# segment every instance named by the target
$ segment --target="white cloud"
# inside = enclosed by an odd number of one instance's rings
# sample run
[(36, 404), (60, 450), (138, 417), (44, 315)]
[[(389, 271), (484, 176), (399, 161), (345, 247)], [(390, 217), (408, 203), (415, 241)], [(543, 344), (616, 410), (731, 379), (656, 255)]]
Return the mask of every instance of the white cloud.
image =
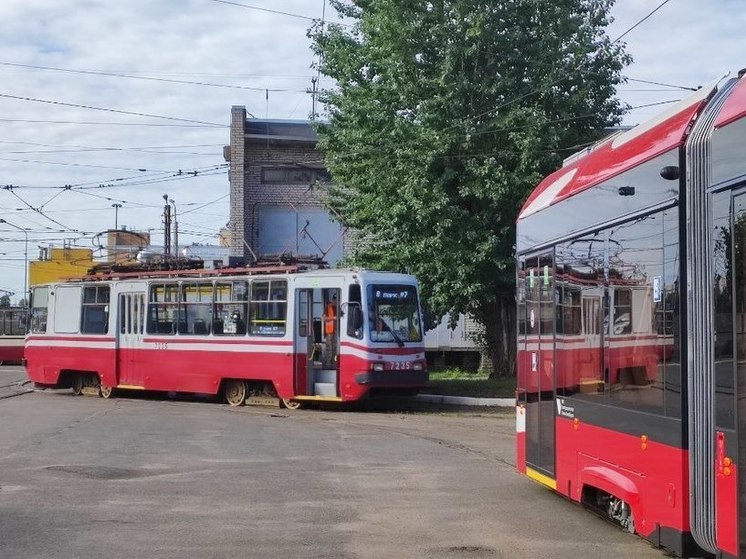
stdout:
[[(98, 232), (114, 225), (113, 202), (126, 200), (119, 212), (119, 223), (138, 229), (161, 229), (162, 194), (167, 193), (175, 200), (180, 214), (229, 193), (227, 175), (222, 174), (154, 184), (88, 190), (85, 194), (53, 188), (69, 184), (117, 184), (122, 177), (165, 178), (179, 170), (202, 169), (223, 165), (222, 147), (227, 141), (231, 105), (244, 105), (256, 116), (275, 118), (307, 118), (311, 103), (306, 91), (310, 84), (312, 55), (306, 33), (311, 21), (204, 0), (110, 2), (106, 0), (59, 2), (52, 0), (4, 0), (0, 5), (3, 35), (0, 45), (0, 62), (116, 73), (157, 78), (234, 85), (258, 90), (214, 87), (34, 69), (0, 65), (0, 95), (28, 98), (217, 123), (223, 127), (198, 127), (188, 124), (0, 96), (0, 186), (15, 184), (14, 191), (0, 190), (0, 215), (12, 223), (30, 230), (30, 256), (36, 256), (36, 245), (61, 244), (62, 234), (59, 225), (26, 207), (25, 202), (62, 224), (87, 232)], [(228, 219), (228, 198), (180, 218), (181, 242), (215, 242), (215, 235)], [(0, 287), (22, 292), (24, 237), (19, 232), (0, 223)], [(282, 2), (281, 8), (269, 0), (253, 0), (247, 4), (314, 17), (321, 16), (322, 3), (295, 0)], [(78, 122), (125, 123), (141, 125), (74, 124)], [(88, 237), (79, 238), (78, 245), (92, 246)]]
[[(0, 94), (220, 123), (226, 127), (196, 128), (180, 123), (0, 97), (0, 185), (58, 187), (66, 184), (109, 183), (123, 177), (166, 175), (182, 170), (222, 165), (222, 145), (227, 143), (231, 105), (245, 105), (256, 117), (305, 118), (309, 114), (312, 53), (305, 33), (311, 21), (205, 0), (131, 0), (123, 3), (106, 0), (3, 0), (0, 4), (0, 19), (3, 23), (0, 62), (101, 71), (168, 79), (209, 82), (259, 88), (254, 91), (29, 69), (0, 65)], [(674, 0), (624, 38), (635, 61), (625, 74), (634, 78), (693, 86), (707, 83), (718, 74), (746, 66), (744, 29), (746, 16), (737, 0), (704, 3), (693, 0)], [(219, 175), (146, 185), (98, 189), (83, 194), (55, 189), (18, 188), (12, 192), (0, 189), (0, 216), (29, 230), (33, 257), (39, 244), (61, 243), (60, 226), (23, 206), (23, 199), (53, 219), (77, 229), (96, 233), (114, 225), (113, 201), (126, 200), (119, 212), (119, 223), (138, 229), (160, 229), (162, 195), (168, 192), (182, 212), (229, 193), (227, 176)], [(0, 224), (0, 287), (23, 291), (23, 235)], [(180, 239), (186, 242), (207, 242), (228, 219), (228, 199), (180, 218)], [(620, 0), (614, 10), (617, 20), (608, 33), (614, 38), (649, 12), (653, 6), (648, 0)], [(319, 18), (323, 0), (252, 0), (246, 4)], [(631, 91), (656, 87), (632, 82), (619, 90), (624, 101), (637, 105), (681, 97), (681, 91)], [(632, 124), (659, 111), (634, 110), (624, 121)], [(66, 124), (26, 120), (139, 124), (132, 126)], [(142, 148), (148, 151), (106, 150), (100, 148)], [(264, 88), (286, 90), (270, 92), (267, 104)], [(90, 246), (90, 239), (81, 238), (80, 246)], [(334, 17), (330, 7), (326, 17)]]
[[(635, 61), (626, 69), (625, 75), (632, 78), (689, 87), (703, 86), (728, 71), (734, 74), (746, 64), (746, 38), (742, 31), (746, 22), (746, 13), (740, 0), (722, 0), (718, 2), (701, 2), (697, 0), (675, 0), (668, 3), (622, 39), (627, 45), (627, 49)], [(633, 106), (643, 105), (685, 97), (690, 94), (685, 91), (636, 82), (630, 82), (619, 89), (620, 97)], [(614, 39), (639, 21), (660, 3), (646, 0), (619, 0), (613, 11), (616, 19), (608, 34)], [(625, 117), (624, 124), (634, 124), (644, 121), (665, 109), (665, 105), (633, 110)]]

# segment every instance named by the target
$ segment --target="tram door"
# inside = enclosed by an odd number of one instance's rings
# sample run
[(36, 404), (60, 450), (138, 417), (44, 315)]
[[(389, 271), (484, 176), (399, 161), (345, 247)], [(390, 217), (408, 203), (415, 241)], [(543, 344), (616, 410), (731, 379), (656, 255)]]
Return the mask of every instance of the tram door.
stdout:
[(119, 386), (144, 387), (144, 372), (141, 366), (141, 354), (143, 346), (143, 338), (145, 327), (145, 311), (146, 293), (143, 288), (136, 288), (131, 291), (120, 292), (118, 299), (117, 358), (117, 381)]
[[(731, 323), (735, 328), (735, 375), (724, 372), (718, 373), (718, 367), (723, 367), (718, 361), (728, 363), (724, 357), (724, 352), (716, 347), (716, 379), (715, 394), (716, 416), (716, 430), (725, 433), (725, 454), (737, 456), (736, 476), (737, 480), (737, 487), (717, 488), (718, 481), (724, 486), (722, 474), (716, 481), (716, 494), (719, 501), (728, 502), (727, 494), (735, 493), (737, 497), (737, 504), (735, 516), (732, 521), (738, 525), (730, 539), (735, 541), (731, 548), (737, 547), (740, 557), (746, 557), (746, 192), (734, 197), (732, 203), (732, 234), (733, 244), (731, 272), (733, 274), (735, 319)], [(734, 440), (729, 440), (729, 427), (734, 429), (736, 435)], [(718, 332), (720, 338), (727, 337)]]
[(526, 401), (526, 464), (541, 476), (555, 479), (555, 392), (554, 347), (555, 309), (553, 253), (549, 252), (526, 259), (525, 283), (526, 289), (526, 329), (527, 335), (526, 346), (529, 369), (525, 383), (527, 388)]
[(338, 397), (339, 317), (339, 304), (340, 288), (296, 288), (297, 309), (294, 342), (295, 349), (294, 376), (294, 393), (298, 395)]

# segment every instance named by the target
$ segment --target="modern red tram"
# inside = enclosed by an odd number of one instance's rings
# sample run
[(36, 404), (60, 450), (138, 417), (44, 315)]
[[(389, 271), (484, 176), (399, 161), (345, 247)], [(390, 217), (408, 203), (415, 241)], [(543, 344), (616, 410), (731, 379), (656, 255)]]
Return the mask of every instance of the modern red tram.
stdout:
[(291, 409), (312, 401), (351, 402), (378, 392), (413, 391), (428, 384), (421, 315), (416, 279), (409, 275), (353, 269), (304, 270), (296, 265), (242, 270), (151, 272), (145, 277), (126, 272), (34, 287), (32, 294), (30, 326), (25, 353), (28, 377), (38, 385), (54, 388), (72, 388), (75, 393), (97, 393), (107, 398), (116, 390), (156, 390), (223, 395), (231, 406), (277, 397)]
[(545, 179), (526, 200), (517, 220), (518, 380), (517, 403), (517, 470), (563, 495), (612, 518), (626, 529), (682, 556), (746, 557), (746, 78), (740, 75), (711, 84), (651, 121), (611, 137), (567, 160), (562, 168)]
[(0, 308), (0, 364), (9, 363), (21, 363), (24, 353), (24, 342), (26, 330), (26, 325), (27, 309), (22, 307), (9, 307), (5, 308)]

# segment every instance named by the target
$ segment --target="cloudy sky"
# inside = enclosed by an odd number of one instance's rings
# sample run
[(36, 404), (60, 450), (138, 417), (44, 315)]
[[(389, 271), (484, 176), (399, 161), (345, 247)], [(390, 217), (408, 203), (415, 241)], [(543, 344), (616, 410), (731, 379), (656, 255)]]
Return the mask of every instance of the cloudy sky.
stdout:
[[(28, 232), (29, 258), (36, 258), (40, 246), (61, 246), (65, 238), (82, 247), (97, 247), (96, 234), (114, 226), (116, 204), (120, 204), (118, 226), (152, 231), (155, 243), (162, 240), (161, 214), (164, 193), (176, 203), (181, 243), (216, 243), (216, 232), (228, 221), (228, 181), (221, 148), (227, 141), (231, 105), (243, 105), (257, 118), (303, 119), (309, 115), (312, 55), (306, 33), (312, 19), (321, 17), (325, 0), (127, 0), (0, 0), (0, 193), (0, 217)], [(633, 107), (624, 124), (640, 123), (666, 106), (642, 106), (686, 97), (686, 88), (705, 84), (726, 72), (746, 67), (746, 15), (742, 0), (671, 0), (623, 37), (635, 62), (624, 72), (631, 81), (619, 89), (619, 97)], [(0, 288), (16, 292), (15, 300), (23, 290), (24, 233), (0, 222)], [(613, 39), (625, 33), (664, 0), (618, 0), (609, 34)], [(327, 19), (336, 19), (332, 9), (325, 10)]]

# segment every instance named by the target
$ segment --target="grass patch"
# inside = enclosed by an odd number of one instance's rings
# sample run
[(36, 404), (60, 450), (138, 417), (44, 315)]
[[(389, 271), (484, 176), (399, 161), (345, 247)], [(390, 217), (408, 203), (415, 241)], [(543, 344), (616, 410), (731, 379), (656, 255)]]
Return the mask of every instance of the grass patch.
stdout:
[(447, 370), (430, 372), (430, 382), (427, 388), (421, 391), (422, 393), (455, 396), (490, 398), (510, 398), (515, 397), (516, 381), (514, 377), (490, 379), (484, 374), (467, 372), (459, 369), (451, 369)]

